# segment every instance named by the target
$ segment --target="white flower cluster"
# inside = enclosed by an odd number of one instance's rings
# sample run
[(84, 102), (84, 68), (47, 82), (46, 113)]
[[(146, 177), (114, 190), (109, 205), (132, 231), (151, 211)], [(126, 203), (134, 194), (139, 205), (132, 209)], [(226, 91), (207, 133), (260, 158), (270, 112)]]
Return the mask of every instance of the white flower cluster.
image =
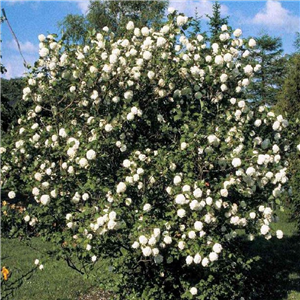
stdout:
[[(40, 36), (39, 66), (28, 80), (28, 86), (23, 89), (23, 100), (33, 104), (27, 115), (20, 119), (16, 134), (6, 147), (1, 147), (0, 151), (4, 158), (2, 173), (3, 183), (10, 186), (8, 195), (12, 200), (18, 193), (12, 180), (21, 174), (37, 203), (45, 210), (59, 206), (66, 221), (64, 234), (71, 236), (94, 263), (101, 254), (96, 252), (107, 234), (130, 245), (137, 257), (144, 257), (158, 265), (171, 260), (175, 252), (185, 263), (185, 267), (192, 265), (207, 269), (221, 258), (228, 243), (233, 243), (239, 229), (248, 229), (251, 238), (258, 232), (268, 240), (272, 235), (272, 222), (275, 218), (273, 206), (281, 195), (285, 193), (288, 179), (286, 153), (290, 150), (283, 133), (289, 122), (261, 105), (257, 111), (250, 108), (242, 93), (250, 83), (255, 72), (259, 72), (261, 66), (249, 64), (249, 58), (256, 43), (253, 38), (246, 42), (241, 38), (242, 32), (239, 28), (232, 32), (223, 24), (218, 41), (209, 46), (203, 35), (185, 36), (183, 30), (189, 23), (189, 18), (170, 9), (174, 17), (156, 31), (147, 27), (137, 28), (131, 20), (126, 26), (127, 32), (123, 38), (118, 38), (106, 28), (92, 37), (88, 45), (74, 45), (66, 52), (62, 41), (56, 41), (53, 36)], [(34, 226), (38, 220), (26, 213), (24, 220)], [(189, 288), (191, 295), (198, 295), (197, 285)], [(131, 233), (123, 228), (130, 222)], [(278, 230), (276, 236), (282, 238), (283, 232)]]

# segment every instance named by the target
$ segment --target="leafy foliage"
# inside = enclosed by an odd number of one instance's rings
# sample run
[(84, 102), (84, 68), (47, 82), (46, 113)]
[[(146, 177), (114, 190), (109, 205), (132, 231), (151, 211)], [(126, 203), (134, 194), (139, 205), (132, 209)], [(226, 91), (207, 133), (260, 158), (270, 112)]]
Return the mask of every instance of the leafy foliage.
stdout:
[(168, 1), (161, 0), (157, 1), (103, 1), (91, 0), (89, 6), (88, 11), (86, 16), (78, 15), (67, 15), (62, 22), (59, 23), (60, 28), (67, 42), (71, 42), (84, 43), (88, 35), (88, 31), (94, 30), (98, 32), (107, 26), (114, 32), (116, 36), (121, 37), (125, 32), (125, 25), (131, 20), (135, 22), (136, 27), (150, 26), (156, 29), (164, 16), (164, 12), (168, 5)]
[[(299, 71), (300, 65), (300, 54), (293, 54), (290, 58), (287, 64), (286, 73), (286, 77), (281, 90), (278, 96), (278, 101), (276, 107), (277, 111), (287, 115), (290, 121), (291, 125), (291, 129), (289, 130), (290, 136), (289, 138), (299, 145), (300, 143), (300, 75)], [(298, 153), (295, 153), (291, 156), (290, 161), (291, 185), (293, 192), (292, 200), (288, 201), (294, 206), (293, 217), (298, 221), (298, 227), (300, 230), (300, 164), (299, 149)]]
[(276, 101), (277, 94), (281, 87), (285, 76), (285, 66), (286, 58), (282, 56), (283, 51), (281, 38), (272, 37), (266, 34), (256, 39), (257, 43), (257, 49), (251, 57), (256, 63), (261, 65), (260, 71), (256, 73), (249, 90), (248, 98), (252, 100), (254, 104), (261, 105), (261, 104), (274, 105)]
[[(254, 74), (254, 65), (249, 64), (242, 54), (253, 51), (254, 41), (243, 41), (240, 37), (243, 32), (225, 27), (218, 43), (207, 47), (208, 42), (203, 34), (186, 35), (194, 20), (171, 10), (167, 20), (158, 31), (147, 27), (139, 28), (130, 20), (126, 25), (121, 39), (107, 28), (89, 36), (85, 45), (67, 45), (54, 35), (40, 36), (40, 57), (28, 78), (28, 86), (23, 89), (23, 100), (29, 104), (30, 108), (4, 142), (1, 152), (3, 156), (3, 188), (11, 200), (21, 192), (37, 202), (28, 206), (22, 220), (22, 227), (28, 226), (58, 247), (54, 255), (65, 259), (70, 266), (87, 276), (99, 258), (109, 258), (113, 263), (113, 270), (119, 277), (117, 296), (121, 299), (198, 299), (251, 299), (251, 294), (246, 288), (246, 275), (255, 260), (245, 258), (240, 241), (239, 232), (245, 232), (251, 241), (258, 234), (269, 240), (274, 232), (272, 222), (275, 218), (274, 210), (281, 204), (280, 198), (287, 193), (286, 157), (291, 146), (284, 135), (289, 122), (281, 116), (277, 116), (264, 105), (252, 111), (243, 96)], [(282, 239), (282, 231), (276, 230), (276, 235)]]
[(24, 115), (27, 109), (26, 104), (22, 101), (22, 91), (26, 84), (25, 80), (22, 78), (18, 78), (14, 79), (9, 79), (11, 80), (3, 79), (1, 81), (1, 132), (3, 133), (7, 132), (10, 128), (16, 124), (18, 119), (22, 115)]

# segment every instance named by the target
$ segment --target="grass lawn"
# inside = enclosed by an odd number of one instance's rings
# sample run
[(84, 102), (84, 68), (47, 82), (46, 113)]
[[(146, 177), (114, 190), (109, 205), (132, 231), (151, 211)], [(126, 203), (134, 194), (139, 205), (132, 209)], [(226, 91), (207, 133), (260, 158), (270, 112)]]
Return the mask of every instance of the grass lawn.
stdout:
[[(51, 261), (43, 262), (43, 258), (40, 250), (51, 250), (51, 244), (43, 243), (40, 238), (33, 238), (31, 247), (22, 242), (17, 239), (2, 239), (1, 266), (5, 266), (9, 268), (11, 275), (4, 287), (11, 283), (14, 286), (21, 285), (15, 291), (13, 296), (9, 298), (4, 298), (5, 294), (2, 290), (2, 299), (25, 300), (48, 300), (107, 299), (92, 294), (99, 289), (94, 285), (92, 279), (84, 279), (80, 274), (68, 267), (66, 263), (61, 261)], [(253, 281), (260, 285), (260, 289), (266, 290), (266, 295), (272, 293), (275, 285), (276, 292), (279, 296), (275, 298), (265, 297), (256, 299), (285, 300), (300, 300), (300, 237), (296, 233), (295, 228), (295, 224), (288, 222), (287, 216), (288, 212), (279, 212), (280, 222), (274, 225), (275, 229), (282, 229), (285, 234), (283, 240), (278, 240), (274, 238), (268, 241), (262, 239), (258, 239), (250, 245), (248, 250), (255, 255), (259, 254), (261, 259), (254, 271)], [(99, 261), (96, 268), (101, 268), (101, 272), (97, 273), (97, 278), (103, 282), (102, 287), (106, 287), (108, 282), (112, 282), (113, 277), (108, 268), (109, 266), (106, 261)], [(24, 275), (34, 267), (34, 261), (37, 257), (44, 265), (44, 270), (38, 270), (24, 277)], [(86, 298), (81, 295), (90, 295), (90, 298)]]

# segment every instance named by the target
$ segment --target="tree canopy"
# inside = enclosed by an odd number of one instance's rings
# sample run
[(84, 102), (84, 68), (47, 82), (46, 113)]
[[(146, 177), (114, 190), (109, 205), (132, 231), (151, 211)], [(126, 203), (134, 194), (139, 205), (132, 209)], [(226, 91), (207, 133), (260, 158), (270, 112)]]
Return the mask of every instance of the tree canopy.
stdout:
[(256, 39), (257, 45), (256, 51), (252, 55), (251, 59), (253, 59), (256, 63), (261, 65), (260, 71), (255, 74), (255, 78), (252, 82), (249, 93), (249, 98), (259, 105), (263, 104), (272, 105), (276, 103), (276, 96), (283, 82), (284, 75), (285, 71), (285, 67), (284, 67), (286, 59), (283, 56), (282, 42), (281, 38), (277, 37), (273, 37), (267, 34), (264, 34)]
[(165, 10), (168, 6), (168, 1), (163, 0), (155, 1), (102, 1), (90, 0), (89, 7), (86, 16), (68, 14), (59, 25), (60, 29), (63, 34), (66, 41), (79, 43), (83, 43), (87, 36), (87, 32), (94, 29), (99, 32), (103, 27), (107, 27), (114, 32), (116, 36), (122, 36), (125, 32), (125, 26), (131, 19), (135, 23), (137, 27), (150, 26), (155, 29), (162, 19), (163, 19)]

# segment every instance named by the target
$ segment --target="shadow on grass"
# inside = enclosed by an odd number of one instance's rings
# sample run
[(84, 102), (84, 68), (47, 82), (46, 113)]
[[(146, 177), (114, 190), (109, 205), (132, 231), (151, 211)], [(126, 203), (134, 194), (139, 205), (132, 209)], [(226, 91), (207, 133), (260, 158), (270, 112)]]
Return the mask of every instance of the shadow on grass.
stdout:
[(266, 240), (263, 238), (258, 238), (253, 242), (246, 243), (243, 250), (244, 250), (247, 257), (257, 257), (258, 261), (252, 265), (252, 269), (249, 272), (246, 287), (249, 288), (249, 292), (251, 299), (276, 300), (287, 299), (289, 293), (292, 291), (300, 292), (300, 235), (296, 235), (289, 237), (285, 237), (281, 240), (274, 239)]

